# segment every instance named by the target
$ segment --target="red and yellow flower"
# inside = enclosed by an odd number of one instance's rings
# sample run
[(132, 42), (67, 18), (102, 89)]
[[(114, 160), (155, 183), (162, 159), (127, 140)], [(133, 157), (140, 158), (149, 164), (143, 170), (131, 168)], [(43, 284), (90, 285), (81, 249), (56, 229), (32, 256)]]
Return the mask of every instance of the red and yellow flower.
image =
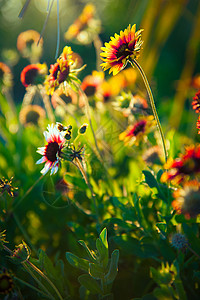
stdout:
[(70, 78), (71, 67), (74, 63), (73, 59), (72, 58), (73, 51), (72, 51), (71, 47), (65, 46), (67, 47), (64, 47), (63, 51), (59, 58), (57, 60), (55, 64), (52, 64), (49, 71), (50, 73), (46, 79), (44, 85), (45, 83), (47, 93), (52, 95), (56, 87), (57, 88), (62, 83), (69, 80)]
[(116, 34), (115, 35), (114, 37), (111, 37), (111, 41), (109, 43), (105, 43), (105, 47), (100, 48), (104, 51), (100, 54), (103, 58), (101, 59), (105, 62), (101, 64), (101, 65), (104, 70), (110, 69), (109, 73), (113, 72), (113, 75), (115, 75), (121, 71), (126, 65), (128, 60), (131, 59), (136, 59), (140, 56), (139, 55), (143, 42), (141, 39), (141, 35), (142, 29), (136, 32), (136, 24), (132, 25), (134, 26), (129, 25), (124, 31), (120, 31), (120, 35)]
[(147, 135), (155, 124), (155, 122), (153, 118), (153, 116), (149, 116), (141, 119), (135, 123), (131, 125), (123, 132), (119, 135), (119, 139), (124, 141), (125, 145), (127, 145), (132, 146), (134, 143), (136, 146), (139, 145), (139, 142), (147, 138)]
[(81, 86), (82, 90), (83, 90), (87, 97), (94, 96), (97, 91), (98, 87), (103, 83), (104, 77), (104, 73), (102, 72), (94, 71), (93, 70), (92, 75), (89, 75), (84, 78), (82, 83)]
[(20, 78), (23, 85), (26, 87), (30, 85), (42, 84), (43, 83), (45, 79), (45, 75), (47, 74), (47, 68), (46, 64), (29, 64), (31, 65), (27, 65), (22, 71), (21, 74), (21, 78)]
[(192, 106), (196, 113), (200, 113), (200, 89), (195, 95), (195, 97), (194, 97), (192, 102)]
[(187, 219), (189, 219), (195, 217), (199, 214), (200, 214), (200, 182), (199, 182), (195, 180), (191, 181), (185, 182), (183, 188), (177, 190), (172, 194), (175, 199), (172, 203), (173, 208), (177, 211), (178, 214), (184, 214)]
[(188, 176), (193, 176), (199, 173), (200, 171), (200, 145), (194, 146), (196, 145), (192, 145), (192, 146), (186, 148), (186, 152), (179, 157), (174, 160), (172, 158), (168, 159), (167, 163), (165, 164), (165, 168), (169, 170), (167, 171), (162, 174), (161, 181), (163, 182), (172, 181), (172, 183), (177, 184), (178, 184), (187, 179), (188, 179)]

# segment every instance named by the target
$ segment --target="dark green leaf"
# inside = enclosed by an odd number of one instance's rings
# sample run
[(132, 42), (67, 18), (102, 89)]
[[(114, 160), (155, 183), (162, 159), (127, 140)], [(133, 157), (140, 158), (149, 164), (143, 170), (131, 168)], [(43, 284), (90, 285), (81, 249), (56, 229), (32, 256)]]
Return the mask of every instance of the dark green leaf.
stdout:
[(119, 252), (119, 250), (117, 249), (113, 251), (111, 256), (111, 260), (109, 270), (105, 277), (105, 279), (107, 283), (108, 284), (112, 284), (114, 280), (117, 275), (118, 269)]
[(93, 294), (102, 294), (101, 288), (98, 283), (97, 283), (95, 279), (93, 279), (90, 275), (86, 274), (84, 274), (80, 276), (79, 275), (78, 280), (80, 283), (82, 285), (87, 289)]
[(89, 271), (89, 261), (78, 257), (75, 255), (69, 252), (66, 252), (66, 257), (68, 261), (71, 265), (87, 272)]

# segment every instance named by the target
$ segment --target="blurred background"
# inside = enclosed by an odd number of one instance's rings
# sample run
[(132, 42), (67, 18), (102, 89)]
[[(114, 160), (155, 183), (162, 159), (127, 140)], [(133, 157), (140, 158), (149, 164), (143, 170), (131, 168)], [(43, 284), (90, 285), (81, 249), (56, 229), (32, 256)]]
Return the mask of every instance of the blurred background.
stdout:
[[(110, 37), (124, 29), (130, 24), (136, 23), (137, 29), (144, 28), (143, 37), (144, 42), (142, 54), (139, 60), (149, 79), (154, 93), (157, 106), (163, 111), (162, 118), (167, 117), (166, 121), (177, 128), (184, 123), (184, 111), (190, 109), (190, 104), (192, 95), (189, 92), (193, 78), (200, 73), (200, 44), (200, 2), (197, 0), (133, 0), (104, 0), (100, 1), (89, 1), (96, 5), (96, 13), (102, 24), (100, 36), (102, 42), (109, 41)], [(15, 102), (21, 104), (25, 90), (20, 81), (20, 74), (22, 70), (28, 63), (26, 59), (21, 57), (17, 51), (16, 46), (17, 38), (20, 33), (31, 28), (41, 33), (47, 14), (47, 0), (31, 0), (29, 5), (22, 19), (18, 18), (20, 11), (25, 3), (25, 0), (0, 0), (0, 31), (1, 35), (0, 44), (0, 60), (8, 64), (11, 68), (14, 74), (14, 88), (13, 90)], [(72, 50), (80, 54), (87, 67), (81, 74), (82, 78), (93, 71), (95, 68), (95, 49), (92, 43), (87, 45), (73, 44), (64, 40), (64, 34), (69, 27), (80, 14), (88, 1), (68, 0), (59, 0), (60, 34), (60, 43), (59, 54), (66, 44), (71, 46)], [(49, 65), (55, 61), (56, 46), (57, 40), (57, 5), (55, 0), (51, 12), (44, 34), (44, 49), (41, 62), (45, 62)], [(199, 89), (200, 85), (195, 88)]]

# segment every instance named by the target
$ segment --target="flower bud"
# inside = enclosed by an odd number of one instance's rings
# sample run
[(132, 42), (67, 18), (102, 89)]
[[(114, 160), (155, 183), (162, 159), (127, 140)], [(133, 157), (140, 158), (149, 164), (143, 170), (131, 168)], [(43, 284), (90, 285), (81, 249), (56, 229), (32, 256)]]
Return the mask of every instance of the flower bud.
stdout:
[(79, 129), (79, 134), (84, 134), (86, 132), (88, 125), (87, 123), (83, 124)]

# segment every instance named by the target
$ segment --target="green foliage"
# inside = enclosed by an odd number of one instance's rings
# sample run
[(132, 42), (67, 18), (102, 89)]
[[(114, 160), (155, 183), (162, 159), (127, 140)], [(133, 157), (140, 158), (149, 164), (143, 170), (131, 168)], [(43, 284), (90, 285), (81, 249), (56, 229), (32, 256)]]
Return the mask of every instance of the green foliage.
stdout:
[(78, 282), (88, 290), (89, 290), (91, 294), (98, 294), (100, 297), (100, 299), (112, 299), (111, 288), (117, 274), (118, 268), (119, 254), (119, 250), (114, 250), (111, 255), (111, 257), (109, 260), (109, 253), (107, 237), (107, 230), (105, 227), (101, 232), (99, 236), (96, 241), (96, 248), (97, 248), (96, 252), (90, 250), (83, 240), (79, 242), (85, 249), (89, 257), (89, 260), (80, 258), (73, 254), (69, 252), (66, 253), (66, 257), (68, 261), (72, 266), (84, 271), (89, 274), (84, 274), (78, 277)]

